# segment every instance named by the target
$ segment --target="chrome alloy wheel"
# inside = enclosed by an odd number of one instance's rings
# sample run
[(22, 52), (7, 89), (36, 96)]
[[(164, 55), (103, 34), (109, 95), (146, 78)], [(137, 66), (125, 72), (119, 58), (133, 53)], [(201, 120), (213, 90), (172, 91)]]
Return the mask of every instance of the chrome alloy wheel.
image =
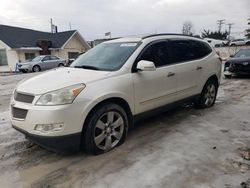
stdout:
[(212, 106), (214, 102), (216, 95), (216, 89), (214, 84), (209, 84), (206, 89), (206, 92), (204, 98), (205, 96), (205, 105), (208, 107)]
[(123, 117), (117, 112), (113, 111), (109, 111), (109, 112), (104, 113), (98, 120), (95, 126), (94, 136), (94, 140), (97, 147), (102, 150), (107, 151), (108, 151), (115, 147), (119, 142), (122, 138), (124, 131), (124, 126), (125, 128)]

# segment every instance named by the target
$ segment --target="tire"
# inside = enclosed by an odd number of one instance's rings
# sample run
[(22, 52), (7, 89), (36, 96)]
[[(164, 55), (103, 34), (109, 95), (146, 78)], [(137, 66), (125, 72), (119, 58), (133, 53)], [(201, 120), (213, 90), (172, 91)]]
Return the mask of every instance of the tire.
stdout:
[(195, 107), (201, 109), (205, 108), (209, 108), (213, 106), (215, 102), (217, 94), (218, 89), (218, 85), (217, 81), (213, 79), (209, 79), (206, 83), (204, 87), (203, 88), (202, 92), (199, 97), (197, 101), (195, 103)]
[(124, 109), (118, 105), (113, 103), (105, 103), (95, 109), (90, 115), (85, 125), (84, 124), (82, 143), (83, 149), (88, 153), (96, 155), (104, 153), (109, 151), (120, 145), (125, 141), (128, 129), (128, 117)]
[(230, 75), (224, 75), (225, 78), (228, 79), (232, 78), (232, 76)]
[(64, 67), (64, 65), (65, 64), (61, 63), (57, 66), (60, 67)]
[(40, 72), (41, 70), (40, 66), (36, 65), (32, 68), (33, 73), (34, 72)]
[(246, 45), (249, 46), (250, 44), (250, 42), (247, 42)]
[(27, 73), (29, 71), (25, 70), (18, 70), (23, 73)]

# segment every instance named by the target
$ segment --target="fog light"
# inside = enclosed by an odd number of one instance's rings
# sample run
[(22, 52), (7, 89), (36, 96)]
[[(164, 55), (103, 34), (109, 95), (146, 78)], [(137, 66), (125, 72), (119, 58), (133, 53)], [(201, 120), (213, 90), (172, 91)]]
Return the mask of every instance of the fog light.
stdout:
[(34, 129), (34, 130), (44, 133), (54, 132), (62, 130), (64, 125), (63, 123), (57, 123), (55, 124), (37, 124)]

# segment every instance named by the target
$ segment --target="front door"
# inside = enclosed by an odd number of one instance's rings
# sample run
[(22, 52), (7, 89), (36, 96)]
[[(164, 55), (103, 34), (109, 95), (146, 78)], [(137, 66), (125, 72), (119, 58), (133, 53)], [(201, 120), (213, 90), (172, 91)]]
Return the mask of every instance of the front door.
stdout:
[(41, 67), (44, 71), (45, 70), (50, 68), (50, 56), (45, 56), (42, 61)]
[(175, 65), (169, 65), (170, 61), (169, 60), (168, 44), (166, 40), (161, 41), (157, 41), (145, 47), (142, 52), (137, 59), (136, 63), (141, 60), (145, 60), (154, 62), (156, 69), (155, 71), (137, 71), (132, 74), (134, 86), (135, 106), (135, 110), (136, 114), (137, 114), (171, 103), (175, 101), (176, 87)]

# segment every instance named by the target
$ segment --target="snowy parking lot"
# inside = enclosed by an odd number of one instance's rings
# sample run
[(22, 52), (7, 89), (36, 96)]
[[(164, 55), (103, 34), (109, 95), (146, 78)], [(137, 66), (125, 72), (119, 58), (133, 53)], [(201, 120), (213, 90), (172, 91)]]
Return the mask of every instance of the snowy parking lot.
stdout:
[(198, 188), (227, 188), (250, 187), (250, 78), (235, 78), (228, 80), (223, 79), (215, 106), (209, 109), (198, 110), (189, 105), (166, 112), (136, 123), (135, 128), (130, 132), (126, 141), (123, 145), (108, 153), (97, 156), (92, 156), (82, 152), (70, 155), (63, 155), (50, 152), (29, 141), (20, 133), (11, 127), (9, 115), (9, 102), (11, 94), (18, 81), (34, 75), (34, 73), (4, 76), (0, 76), (0, 187), (84, 187), (108, 187), (130, 188), (137, 187)]

